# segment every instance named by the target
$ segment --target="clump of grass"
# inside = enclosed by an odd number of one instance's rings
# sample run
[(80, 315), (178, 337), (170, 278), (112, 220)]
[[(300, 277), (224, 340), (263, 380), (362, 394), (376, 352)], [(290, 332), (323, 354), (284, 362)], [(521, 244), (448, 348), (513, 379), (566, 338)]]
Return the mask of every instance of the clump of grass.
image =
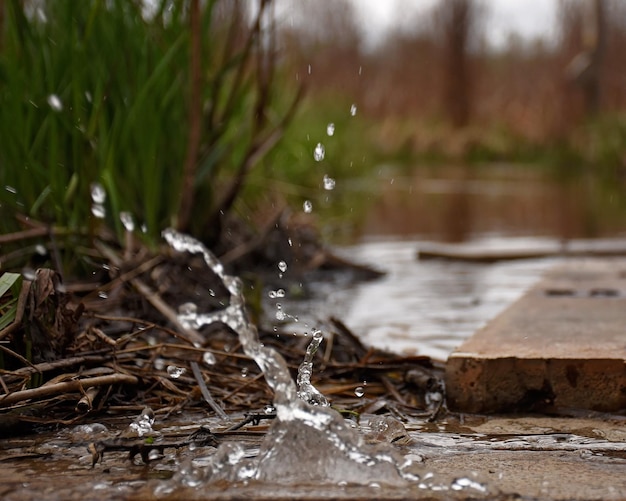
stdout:
[(91, 189), (97, 182), (106, 189), (106, 226), (115, 230), (120, 240), (124, 229), (118, 216), (125, 211), (132, 215), (148, 243), (155, 243), (164, 227), (171, 225), (193, 233), (211, 243), (219, 238), (221, 219), (231, 211), (251, 169), (277, 144), (295, 109), (299, 95), (277, 82), (269, 0), (261, 0), (253, 18), (242, 3), (220, 0), (180, 2), (154, 1), (149, 12), (142, 1), (112, 0), (29, 2), (7, 0), (0, 35), (0, 170), (1, 234), (20, 229), (18, 214), (77, 233), (86, 234), (99, 222), (92, 213)]

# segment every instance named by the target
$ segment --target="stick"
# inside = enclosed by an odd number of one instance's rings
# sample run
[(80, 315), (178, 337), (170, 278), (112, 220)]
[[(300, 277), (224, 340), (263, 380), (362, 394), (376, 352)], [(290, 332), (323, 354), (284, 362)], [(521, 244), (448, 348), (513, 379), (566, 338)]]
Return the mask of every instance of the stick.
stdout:
[(199, 385), (201, 393), (206, 401), (219, 417), (224, 420), (228, 420), (228, 416), (212, 397), (205, 383), (199, 367), (197, 362), (193, 361), (190, 363), (192, 371)]
[[(178, 319), (176, 312), (166, 303), (162, 300), (160, 296), (142, 281), (138, 278), (131, 278), (129, 281), (135, 289), (145, 297), (147, 301), (180, 330), (191, 344), (198, 345), (202, 345), (205, 341), (202, 335), (198, 332), (192, 329), (185, 328)], [(121, 267), (122, 263), (121, 259), (112, 251), (103, 244), (96, 242), (97, 249), (116, 266)]]
[(7, 395), (0, 396), (0, 407), (6, 407), (21, 401), (45, 397), (62, 393), (80, 391), (81, 389), (112, 384), (137, 384), (139, 379), (135, 376), (117, 373), (109, 375), (99, 376), (77, 380), (62, 382), (46, 386), (14, 392)]

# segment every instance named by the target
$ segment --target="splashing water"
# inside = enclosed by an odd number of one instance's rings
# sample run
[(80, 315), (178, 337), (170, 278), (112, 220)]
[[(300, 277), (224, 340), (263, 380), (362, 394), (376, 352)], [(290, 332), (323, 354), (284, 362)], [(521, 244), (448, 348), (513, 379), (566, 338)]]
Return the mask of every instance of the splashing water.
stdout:
[(297, 377), (298, 397), (312, 405), (330, 406), (327, 398), (316, 389), (311, 382), (311, 378), (313, 369), (313, 358), (319, 347), (323, 339), (323, 333), (316, 328), (313, 332), (312, 339), (307, 348), (304, 360), (299, 368)]
[(313, 209), (313, 205), (311, 201), (307, 200), (303, 203), (303, 211), (306, 213), (311, 213)]
[[(252, 480), (290, 484), (312, 482), (370, 484), (374, 482), (401, 486), (418, 479), (407, 470), (412, 463), (404, 458), (389, 444), (366, 444), (362, 436), (335, 411), (326, 405), (328, 401), (310, 383), (312, 358), (323, 338), (322, 332), (316, 330), (299, 374), (298, 383), (300, 387), (298, 391), (283, 357), (275, 350), (260, 343), (256, 327), (250, 322), (246, 312), (241, 279), (225, 274), (223, 266), (211, 252), (198, 241), (169, 228), (162, 235), (175, 250), (202, 255), (206, 263), (219, 277), (230, 293), (230, 302), (224, 310), (207, 314), (186, 311), (180, 319), (183, 324), (195, 328), (217, 321), (224, 322), (237, 333), (245, 354), (253, 359), (261, 369), (268, 384), (275, 394), (273, 404), (277, 416), (270, 428), (255, 458), (245, 458), (241, 444), (221, 444), (199, 482), (197, 469), (182, 468), (175, 477), (182, 485), (190, 485), (189, 481), (193, 476), (193, 484), (224, 481), (241, 482)], [(314, 401), (318, 398), (320, 405), (312, 405), (299, 397)]]
[(328, 136), (333, 136), (335, 132), (335, 124), (333, 123), (329, 123), (326, 130)]

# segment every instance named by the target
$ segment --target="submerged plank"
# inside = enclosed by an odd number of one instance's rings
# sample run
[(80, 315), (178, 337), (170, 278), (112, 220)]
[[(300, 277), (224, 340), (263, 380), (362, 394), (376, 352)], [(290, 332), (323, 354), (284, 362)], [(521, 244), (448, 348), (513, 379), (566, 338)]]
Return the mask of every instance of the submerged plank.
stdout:
[(451, 409), (464, 412), (492, 412), (532, 410), (548, 405), (608, 411), (626, 409), (626, 259), (601, 259), (573, 260), (550, 271), (544, 279), (504, 312), (478, 331), (449, 357), (446, 366), (446, 381), (448, 404)]

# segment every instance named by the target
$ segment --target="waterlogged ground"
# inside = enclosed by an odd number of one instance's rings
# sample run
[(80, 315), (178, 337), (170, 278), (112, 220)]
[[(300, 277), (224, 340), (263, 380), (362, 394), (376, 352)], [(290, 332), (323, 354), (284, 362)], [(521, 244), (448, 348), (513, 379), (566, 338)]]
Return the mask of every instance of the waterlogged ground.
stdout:
[[(623, 499), (626, 495), (626, 420), (623, 416), (577, 415), (566, 417), (522, 416), (511, 417), (442, 415), (436, 422), (416, 419), (403, 423), (405, 433), (378, 432), (368, 423), (373, 416), (362, 416), (358, 432), (368, 447), (380, 443), (411, 464), (406, 481), (391, 485), (364, 476), (357, 484), (339, 480), (310, 482), (302, 481), (249, 481), (211, 480), (209, 472), (214, 468), (217, 448), (213, 446), (166, 447), (162, 453), (153, 452), (147, 465), (138, 454), (132, 461), (124, 451), (107, 451), (92, 468), (93, 456), (88, 447), (91, 442), (114, 440), (132, 424), (133, 417), (113, 418), (88, 426), (67, 426), (57, 430), (41, 430), (33, 435), (0, 441), (0, 498), (9, 500), (70, 499), (294, 499), (520, 499)], [(390, 325), (406, 343), (403, 349), (442, 355), (521, 294), (551, 262), (539, 260), (489, 265), (414, 261), (416, 241), (366, 244), (349, 249), (350, 255), (387, 269), (386, 279), (349, 288), (311, 306), (320, 314), (332, 304), (356, 332), (364, 332), (368, 341), (384, 343), (387, 337), (374, 327)], [(201, 415), (157, 415), (153, 425), (156, 441), (184, 441), (203, 425), (220, 435), (220, 443), (231, 442), (238, 446), (221, 450), (220, 462), (230, 469), (245, 461), (255, 462), (270, 424), (266, 421), (226, 434), (225, 430), (244, 416), (230, 416), (229, 423), (212, 417), (210, 411)], [(303, 457), (328, 459), (328, 443), (309, 439), (289, 451), (290, 463), (306, 472), (321, 467), (313, 459), (297, 464)], [(367, 311), (388, 312), (380, 319), (366, 315)], [(290, 302), (282, 307), (289, 312)], [(303, 317), (296, 325), (307, 323)], [(356, 426), (352, 420), (345, 426)]]
[[(138, 457), (132, 462), (124, 452), (106, 452), (101, 462), (92, 468), (92, 457), (87, 448), (88, 442), (110, 438), (128, 426), (130, 419), (118, 419), (88, 427), (80, 426), (0, 442), (0, 498), (7, 500), (170, 499), (234, 499), (246, 496), (258, 499), (330, 498), (429, 499), (512, 499), (520, 496), (526, 499), (623, 499), (626, 494), (626, 435), (623, 418), (612, 416), (559, 418), (519, 416), (514, 418), (470, 416), (451, 416), (437, 423), (416, 421), (405, 424), (412, 441), (396, 446), (397, 452), (415, 461), (413, 472), (419, 479), (399, 487), (372, 482), (361, 485), (345, 485), (341, 482), (289, 485), (273, 483), (207, 483), (204, 472), (216, 450), (212, 447), (165, 449), (163, 455), (155, 454), (147, 466)], [(176, 417), (163, 421), (157, 417), (153, 428), (162, 436), (185, 436), (205, 425), (218, 432), (225, 426), (213, 418), (197, 415)], [(233, 435), (228, 439), (243, 445), (246, 457), (256, 456), (267, 424), (247, 429), (246, 434)]]

